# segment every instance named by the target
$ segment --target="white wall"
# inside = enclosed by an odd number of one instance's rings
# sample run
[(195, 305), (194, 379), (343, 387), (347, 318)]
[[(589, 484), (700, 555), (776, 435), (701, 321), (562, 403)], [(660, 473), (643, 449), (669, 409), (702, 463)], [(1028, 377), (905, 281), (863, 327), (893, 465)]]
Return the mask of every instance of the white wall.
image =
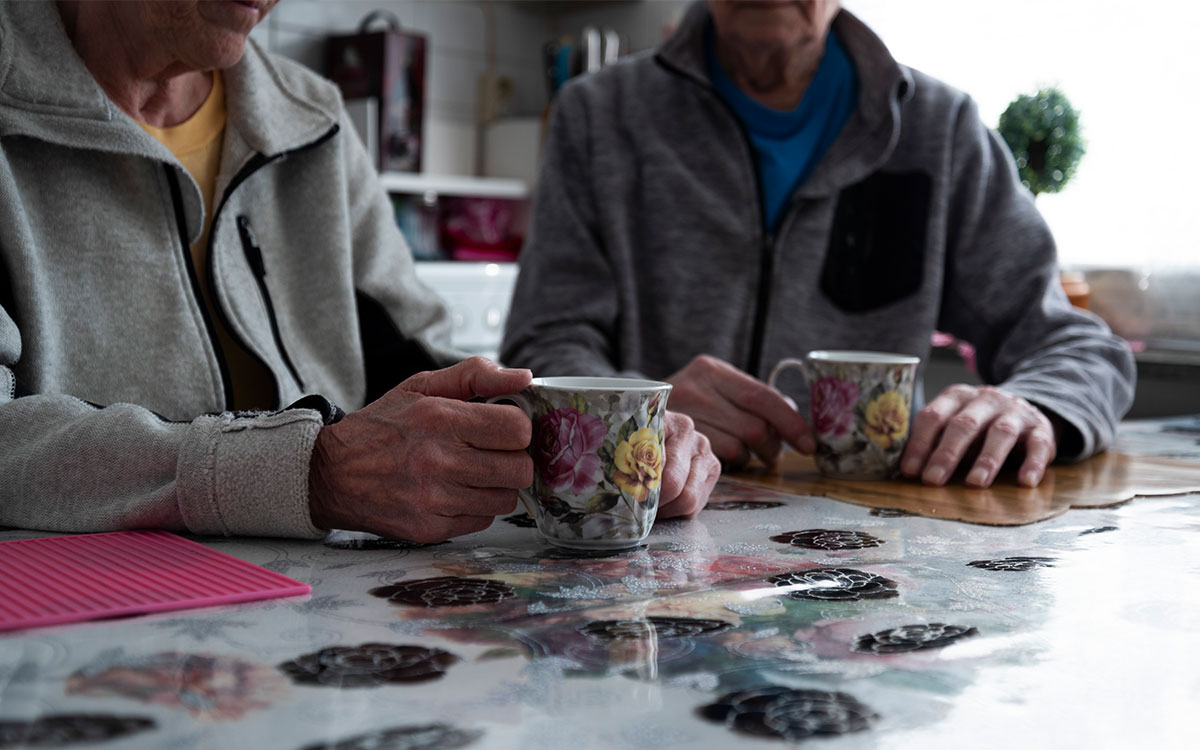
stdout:
[(1004, 3), (944, 0), (843, 0), (843, 5), (864, 20), (887, 43), (897, 59), (969, 92), (978, 101), (984, 120), (993, 127), (1010, 101), (1045, 84), (1059, 85), (1077, 109), (1088, 148), (1075, 177), (1060, 194), (1039, 196), (1038, 204), (1054, 230), (1064, 264), (1082, 266), (1124, 266), (1149, 270), (1200, 264), (1200, 213), (1193, 207), (1200, 193), (1194, 185), (1200, 173), (1200, 142), (1196, 135), (1200, 81), (1200, 58), (1195, 45), (1200, 33), (1200, 4), (1179, 0), (1143, 5), (1112, 0), (1010, 0)]

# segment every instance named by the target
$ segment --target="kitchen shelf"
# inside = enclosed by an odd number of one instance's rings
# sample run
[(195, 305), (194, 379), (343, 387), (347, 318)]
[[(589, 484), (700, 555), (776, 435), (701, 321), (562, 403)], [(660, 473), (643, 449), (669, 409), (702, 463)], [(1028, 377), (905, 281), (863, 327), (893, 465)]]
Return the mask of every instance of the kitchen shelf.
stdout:
[(529, 197), (529, 187), (521, 180), (515, 179), (417, 173), (385, 172), (380, 175), (383, 186), (388, 192), (418, 194), (431, 193), (444, 196), (453, 196), (495, 198), (520, 200)]

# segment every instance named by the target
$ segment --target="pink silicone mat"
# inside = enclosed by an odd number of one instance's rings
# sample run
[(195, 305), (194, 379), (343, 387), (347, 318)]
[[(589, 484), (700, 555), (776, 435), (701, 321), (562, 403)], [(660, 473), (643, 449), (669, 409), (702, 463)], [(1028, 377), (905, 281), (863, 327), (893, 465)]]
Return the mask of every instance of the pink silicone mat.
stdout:
[(242, 602), (309, 593), (311, 586), (165, 531), (143, 530), (41, 538), (0, 542), (0, 631), (102, 618)]

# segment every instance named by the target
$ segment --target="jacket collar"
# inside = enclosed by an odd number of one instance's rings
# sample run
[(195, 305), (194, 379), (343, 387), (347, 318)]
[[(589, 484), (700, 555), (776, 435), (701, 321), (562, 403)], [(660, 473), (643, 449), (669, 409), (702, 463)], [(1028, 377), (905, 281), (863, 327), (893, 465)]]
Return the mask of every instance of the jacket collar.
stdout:
[[(0, 0), (0, 135), (25, 135), (69, 146), (135, 154), (174, 163), (174, 158), (109, 99), (74, 51), (53, 1), (15, 2)], [(305, 81), (284, 72), (250, 39), (241, 61), (224, 71), (229, 120), (249, 148), (268, 156), (298, 148), (323, 136), (337, 123), (336, 96), (302, 97)]]
[[(884, 163), (898, 140), (900, 127), (900, 105), (912, 96), (914, 83), (910, 71), (895, 60), (881, 40), (854, 15), (842, 8), (835, 18), (832, 27), (855, 66), (860, 88), (858, 106), (842, 133), (805, 184), (796, 193), (802, 196), (823, 195), (860, 180)], [(706, 0), (696, 0), (689, 7), (676, 30), (657, 50), (655, 57), (663, 66), (708, 88), (712, 88), (707, 72), (704, 44), (705, 31), (712, 22)]]

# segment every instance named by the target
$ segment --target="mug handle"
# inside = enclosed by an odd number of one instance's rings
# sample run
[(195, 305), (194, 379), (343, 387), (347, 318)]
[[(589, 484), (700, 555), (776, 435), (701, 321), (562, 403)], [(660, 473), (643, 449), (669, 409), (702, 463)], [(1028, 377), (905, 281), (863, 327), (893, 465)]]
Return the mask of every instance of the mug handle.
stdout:
[(811, 381), (809, 364), (804, 360), (796, 358), (784, 358), (779, 361), (772, 370), (767, 380), (767, 384), (772, 387), (775, 387), (775, 382), (779, 375), (784, 371), (791, 368), (796, 368), (800, 370), (807, 383)]
[(533, 409), (529, 399), (522, 394), (517, 393), (492, 397), (486, 399), (485, 403), (492, 404), (502, 401), (510, 401), (520, 408), (531, 421), (533, 421)]
[[(533, 410), (532, 405), (528, 398), (523, 395), (518, 393), (491, 397), (486, 399), (485, 403), (492, 404), (503, 401), (511, 401), (522, 410), (531, 423), (533, 422)], [(533, 511), (528, 500), (526, 498), (526, 492), (532, 489), (532, 486), (523, 490), (518, 490), (518, 496), (528, 515), (536, 521), (537, 517)]]

